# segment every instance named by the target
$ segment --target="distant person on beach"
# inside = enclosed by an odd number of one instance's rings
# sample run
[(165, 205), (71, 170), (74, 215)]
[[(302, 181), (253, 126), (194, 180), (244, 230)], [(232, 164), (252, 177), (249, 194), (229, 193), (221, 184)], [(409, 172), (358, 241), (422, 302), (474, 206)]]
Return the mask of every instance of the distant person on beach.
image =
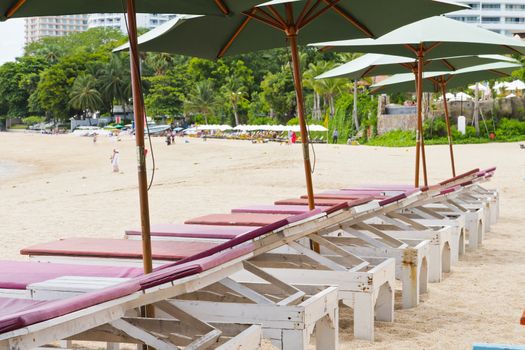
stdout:
[(166, 141), (165, 141), (168, 147), (169, 146), (171, 145), (171, 137), (170, 133), (167, 133), (166, 136)]
[(96, 144), (97, 140), (97, 133), (94, 133), (93, 136), (93, 143)]
[(118, 149), (113, 149), (113, 153), (110, 158), (113, 171), (114, 172), (119, 172), (119, 153)]
[(294, 132), (292, 132), (291, 139), (291, 143), (294, 144), (295, 144), (295, 143), (297, 140), (297, 134)]
[(287, 143), (289, 146), (292, 142), (292, 131), (290, 130), (288, 130), (287, 137)]
[(337, 144), (338, 140), (338, 130), (336, 129), (334, 129), (332, 136), (332, 140), (334, 144)]

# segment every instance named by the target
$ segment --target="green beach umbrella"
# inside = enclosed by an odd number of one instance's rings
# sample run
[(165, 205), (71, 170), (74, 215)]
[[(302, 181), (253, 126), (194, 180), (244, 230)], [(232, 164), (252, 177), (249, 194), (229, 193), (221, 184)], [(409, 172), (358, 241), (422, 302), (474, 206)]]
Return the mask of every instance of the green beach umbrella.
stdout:
[(178, 13), (201, 14), (220, 16), (225, 16), (248, 9), (262, 1), (250, 0), (45, 0), (0, 0), (0, 20), (7, 20), (11, 18), (44, 16), (110, 12), (115, 13), (126, 13), (129, 42), (131, 47), (130, 54), (131, 79), (135, 125), (135, 134), (137, 150), (138, 172), (138, 181), (143, 251), (144, 272), (148, 273), (152, 271), (151, 247), (149, 213), (148, 186), (145, 158), (144, 133), (144, 122), (145, 114), (140, 81), (139, 60), (137, 45), (137, 29), (136, 12), (157, 13)]
[[(334, 68), (316, 77), (316, 79), (337, 78), (348, 78), (354, 80), (358, 80), (367, 77), (396, 74), (410, 72), (417, 72), (417, 59), (404, 56), (398, 56), (382, 54), (365, 54), (365, 55)], [(502, 55), (474, 55), (472, 56), (460, 56), (441, 58), (437, 58), (424, 60), (424, 67), (425, 71), (452, 71), (477, 65), (492, 63), (499, 61), (517, 62), (513, 59)]]
[(140, 50), (167, 52), (212, 59), (216, 59), (226, 56), (255, 51), (280, 47), (290, 47), (297, 104), (297, 113), (300, 125), (306, 182), (310, 208), (314, 209), (313, 191), (307, 129), (305, 121), (302, 86), (297, 46), (320, 40), (334, 40), (346, 38), (375, 38), (407, 23), (434, 15), (461, 9), (462, 5), (448, 2), (427, 0), (370, 0), (366, 1), (344, 0), (272, 0), (246, 10), (241, 13), (226, 17), (203, 16), (199, 17), (180, 17), (140, 37)]
[[(452, 137), (450, 127), (450, 120), (446, 95), (447, 88), (461, 87), (474, 82), (499, 78), (510, 76), (513, 71), (522, 67), (521, 64), (506, 62), (497, 62), (495, 63), (474, 66), (450, 72), (427, 72), (423, 74), (422, 90), (427, 92), (442, 93), (449, 146), (449, 150), (451, 161), (452, 173), (455, 177), (455, 166)], [(395, 75), (372, 86), (372, 93), (392, 93), (413, 91), (414, 87), (415, 78), (413, 74), (407, 73)]]
[[(316, 79), (346, 77), (356, 81), (365, 77), (383, 75), (389, 75), (403, 73), (409, 71), (417, 76), (417, 59), (399, 56), (376, 54), (366, 54), (358, 58), (326, 72), (316, 77)], [(514, 59), (501, 55), (476, 55), (474, 56), (458, 56), (454, 57), (430, 59), (424, 61), (425, 71), (456, 71), (460, 69), (495, 61), (504, 61), (516, 63)], [(456, 177), (453, 150), (452, 141), (449, 124), (448, 111), (445, 99), (445, 111), (452, 169), (452, 175)], [(355, 102), (354, 105), (354, 114), (357, 114), (357, 107)], [(354, 87), (354, 95), (357, 91)], [(354, 96), (354, 101), (358, 98)]]
[(377, 39), (363, 39), (336, 41), (317, 43), (311, 45), (330, 50), (353, 52), (378, 53), (403, 56), (417, 57), (418, 65), (416, 82), (419, 86), (416, 90), (417, 100), (417, 136), (415, 174), (415, 187), (419, 186), (420, 151), (423, 162), (423, 173), (426, 186), (428, 182), (426, 172), (426, 164), (422, 131), (422, 90), (419, 82), (422, 78), (425, 59), (470, 55), (491, 54), (525, 54), (525, 43), (519, 40), (501, 35), (478, 27), (441, 16), (437, 16), (418, 21), (395, 30)]

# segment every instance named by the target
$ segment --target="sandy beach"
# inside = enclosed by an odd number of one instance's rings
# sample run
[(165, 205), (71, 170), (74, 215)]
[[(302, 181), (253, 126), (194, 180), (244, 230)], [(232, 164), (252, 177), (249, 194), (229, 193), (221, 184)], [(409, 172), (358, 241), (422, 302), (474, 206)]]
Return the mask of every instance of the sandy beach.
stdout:
[[(402, 311), (396, 303), (395, 323), (377, 323), (375, 343), (354, 340), (352, 336), (352, 316), (348, 309), (341, 309), (341, 349), (469, 349), (474, 342), (525, 343), (525, 327), (519, 326), (519, 318), (525, 306), (525, 294), (520, 288), (525, 285), (525, 167), (525, 152), (515, 143), (504, 144), (460, 145), (456, 147), (457, 168), (461, 172), (476, 167), (498, 166), (496, 176), (489, 186), (499, 189), (501, 196), (501, 218), (486, 237), (483, 248), (467, 254), (441, 284), (431, 284), (420, 307)], [(120, 142), (101, 137), (93, 144), (92, 139), (65, 135), (39, 135), (0, 133), (0, 163), (8, 164), (14, 169), (0, 176), (0, 232), (3, 259), (26, 259), (17, 252), (27, 245), (76, 236), (121, 238), (126, 228), (139, 226), (139, 218), (134, 139), (125, 135)], [(156, 167), (154, 184), (150, 191), (151, 223), (175, 223), (203, 214), (228, 212), (230, 208), (248, 204), (265, 204), (284, 197), (296, 197), (305, 193), (300, 145), (258, 144), (242, 141), (189, 139), (189, 144), (178, 138), (175, 145), (166, 146), (163, 138), (153, 138)], [(412, 183), (414, 149), (332, 145), (315, 145), (315, 160), (314, 186), (317, 190), (332, 189), (359, 183)], [(429, 146), (426, 151), (430, 183), (450, 177), (447, 146)], [(114, 147), (120, 150), (120, 173), (112, 173), (109, 157)]]

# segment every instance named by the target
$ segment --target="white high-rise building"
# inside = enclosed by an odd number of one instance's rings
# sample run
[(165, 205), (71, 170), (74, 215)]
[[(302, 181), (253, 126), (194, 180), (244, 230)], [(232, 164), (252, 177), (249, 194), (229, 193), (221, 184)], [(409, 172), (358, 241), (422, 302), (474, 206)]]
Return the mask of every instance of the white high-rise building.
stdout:
[[(89, 28), (100, 27), (120, 29), (123, 33), (127, 33), (126, 23), (124, 14), (112, 13), (98, 13), (89, 15), (88, 26)], [(140, 28), (152, 29), (168, 21), (177, 15), (165, 14), (147, 14), (139, 13), (137, 16), (137, 27)]]
[(525, 32), (525, 0), (502, 0), (498, 1), (490, 0), (480, 0), (476, 1), (470, 0), (455, 0), (457, 2), (465, 4), (471, 7), (471, 9), (454, 12), (447, 15), (447, 17), (462, 21), (468, 23), (476, 24), (486, 29), (505, 35), (512, 35), (517, 32)]
[(63, 36), (71, 33), (85, 31), (88, 27), (88, 15), (69, 15), (67, 16), (57, 16), (35, 17), (25, 19), (25, 40), (26, 44), (40, 39), (44, 37), (53, 36)]

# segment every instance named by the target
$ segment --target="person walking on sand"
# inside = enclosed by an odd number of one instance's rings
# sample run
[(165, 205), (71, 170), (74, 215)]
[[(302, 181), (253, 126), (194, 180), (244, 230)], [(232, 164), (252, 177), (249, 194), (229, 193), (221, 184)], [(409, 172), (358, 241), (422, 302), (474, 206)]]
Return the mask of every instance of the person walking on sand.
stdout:
[(336, 129), (334, 129), (332, 136), (332, 140), (334, 144), (337, 144), (338, 138), (338, 130)]
[(113, 149), (113, 153), (110, 158), (113, 171), (114, 172), (119, 172), (119, 153), (118, 149)]
[(93, 136), (93, 144), (96, 144), (97, 140), (97, 133), (94, 133)]

